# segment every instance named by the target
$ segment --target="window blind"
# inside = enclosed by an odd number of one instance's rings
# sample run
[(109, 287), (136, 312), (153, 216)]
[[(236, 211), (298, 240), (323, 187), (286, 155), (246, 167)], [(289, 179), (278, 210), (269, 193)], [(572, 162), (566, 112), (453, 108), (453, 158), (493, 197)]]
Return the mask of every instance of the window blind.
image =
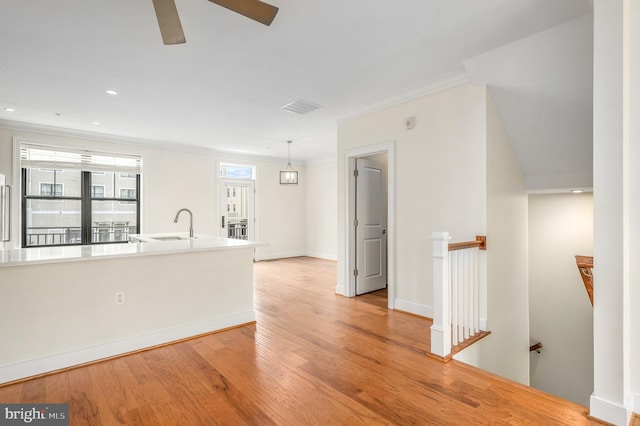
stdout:
[(142, 157), (134, 155), (102, 152), (87, 150), (64, 147), (41, 145), (29, 143), (20, 143), (20, 162), (22, 168), (39, 168), (77, 170), (96, 172), (108, 172), (131, 173), (140, 174), (142, 169)]

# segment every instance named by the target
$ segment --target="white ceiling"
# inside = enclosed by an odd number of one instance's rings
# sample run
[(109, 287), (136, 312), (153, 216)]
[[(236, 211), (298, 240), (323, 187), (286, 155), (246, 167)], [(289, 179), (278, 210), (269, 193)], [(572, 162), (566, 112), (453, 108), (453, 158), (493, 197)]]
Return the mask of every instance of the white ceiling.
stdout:
[[(185, 45), (163, 46), (151, 0), (0, 0), (0, 119), (163, 142), (178, 143), (276, 157), (286, 156), (286, 140), (293, 139), (292, 158), (304, 161), (336, 155), (336, 120), (399, 96), (412, 93), (440, 76), (464, 69), (464, 61), (592, 12), (590, 0), (270, 0), (281, 9), (269, 28), (204, 0), (175, 0), (187, 40)], [(280, 110), (281, 106), (299, 98), (324, 106), (306, 115), (299, 115)], [(107, 88), (119, 91), (117, 97), (104, 94)]]

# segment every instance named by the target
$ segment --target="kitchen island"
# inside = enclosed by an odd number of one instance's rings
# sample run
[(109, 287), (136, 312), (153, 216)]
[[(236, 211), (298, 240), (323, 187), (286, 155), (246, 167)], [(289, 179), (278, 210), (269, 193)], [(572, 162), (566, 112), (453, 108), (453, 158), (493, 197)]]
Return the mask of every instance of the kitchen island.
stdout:
[(253, 301), (253, 251), (260, 243), (214, 237), (198, 237), (159, 242), (38, 248), (0, 251), (0, 378), (1, 384), (36, 375), (143, 349), (202, 334), (256, 322)]

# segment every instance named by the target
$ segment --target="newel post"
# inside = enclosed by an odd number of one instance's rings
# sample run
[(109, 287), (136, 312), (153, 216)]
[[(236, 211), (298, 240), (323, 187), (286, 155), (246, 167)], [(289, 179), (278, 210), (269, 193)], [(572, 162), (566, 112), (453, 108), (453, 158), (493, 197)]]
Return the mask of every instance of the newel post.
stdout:
[(451, 238), (448, 232), (433, 232), (431, 236), (433, 243), (433, 252), (432, 256), (433, 268), (433, 323), (431, 327), (431, 353), (445, 358), (451, 351), (450, 303), (449, 267), (448, 250), (448, 245)]

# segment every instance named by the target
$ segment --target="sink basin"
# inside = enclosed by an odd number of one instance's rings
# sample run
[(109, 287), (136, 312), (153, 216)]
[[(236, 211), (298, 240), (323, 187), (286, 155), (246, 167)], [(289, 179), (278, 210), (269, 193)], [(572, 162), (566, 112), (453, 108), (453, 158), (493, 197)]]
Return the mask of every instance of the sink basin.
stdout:
[(150, 238), (153, 240), (162, 241), (174, 241), (179, 240), (186, 239), (188, 238), (184, 238), (177, 236), (167, 236), (165, 237), (154, 237)]
[[(155, 242), (169, 242), (173, 241), (194, 240), (200, 237), (195, 236), (189, 239), (188, 234), (168, 233), (164, 234), (131, 234), (129, 237), (130, 242), (134, 243)], [(205, 236), (199, 236), (202, 237), (207, 237)]]
[[(164, 236), (150, 237), (151, 240), (160, 241), (172, 241), (185, 240), (189, 240), (190, 238), (189, 237), (185, 237), (174, 235), (172, 236)], [(196, 237), (192, 238), (195, 239)]]

